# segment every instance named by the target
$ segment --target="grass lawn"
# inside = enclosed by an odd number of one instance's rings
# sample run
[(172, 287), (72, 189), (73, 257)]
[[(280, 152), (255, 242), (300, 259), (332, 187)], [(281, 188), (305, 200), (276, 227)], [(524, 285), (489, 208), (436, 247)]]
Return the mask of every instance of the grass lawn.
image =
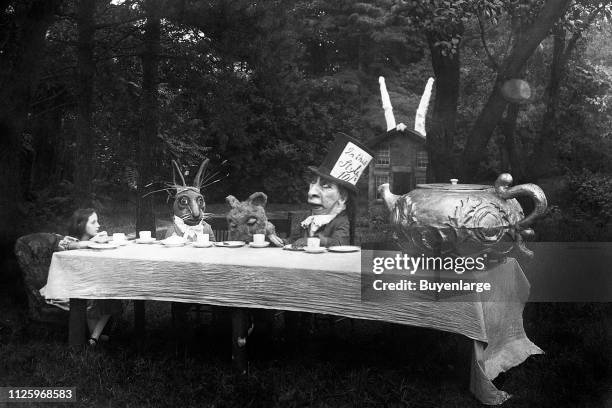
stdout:
[[(68, 407), (138, 407), (161, 406), (214, 407), (481, 407), (467, 389), (471, 340), (459, 335), (420, 328), (357, 320), (340, 320), (318, 317), (310, 328), (299, 336), (292, 336), (280, 323), (275, 331), (259, 324), (249, 340), (250, 367), (248, 376), (235, 376), (230, 365), (230, 334), (229, 319), (195, 321), (194, 334), (185, 351), (176, 346), (168, 302), (146, 302), (147, 334), (143, 347), (138, 347), (134, 339), (132, 307), (128, 305), (111, 333), (111, 341), (96, 348), (68, 348), (66, 328), (27, 323), (26, 308), (19, 283), (0, 281), (0, 386), (77, 387), (78, 404), (64, 404)], [(524, 323), (527, 335), (547, 353), (533, 357), (494, 380), (498, 387), (514, 395), (504, 407), (612, 407), (612, 304), (564, 304), (534, 303), (526, 305)], [(134, 230), (130, 214), (112, 211), (101, 212), (102, 226), (110, 232)], [(62, 406), (47, 403), (40, 406)]]
[[(234, 376), (230, 367), (229, 320), (196, 324), (194, 337), (186, 351), (178, 353), (174, 338), (168, 304), (160, 302), (147, 302), (148, 331), (145, 347), (138, 349), (133, 338), (131, 306), (115, 325), (110, 342), (99, 347), (71, 349), (66, 344), (66, 328), (24, 324), (24, 308), (9, 296), (3, 296), (0, 307), (0, 383), (4, 386), (54, 386), (77, 387), (78, 406), (89, 407), (104, 406), (283, 407), (315, 406), (320, 407), (481, 407), (467, 390), (470, 341), (459, 335), (424, 329), (372, 322), (343, 320), (338, 323), (318, 317), (315, 330), (291, 341), (284, 338), (285, 333), (272, 337), (258, 330), (249, 338), (250, 370), (247, 377)], [(494, 382), (514, 396), (505, 407), (609, 407), (610, 399), (610, 305), (532, 304), (526, 310), (525, 323), (528, 334), (548, 354), (532, 357)]]

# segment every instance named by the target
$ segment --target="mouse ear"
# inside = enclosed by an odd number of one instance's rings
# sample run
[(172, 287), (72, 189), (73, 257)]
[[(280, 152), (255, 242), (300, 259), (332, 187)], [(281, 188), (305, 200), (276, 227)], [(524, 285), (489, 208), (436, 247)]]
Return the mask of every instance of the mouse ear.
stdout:
[(199, 188), (197, 189), (201, 188), (202, 181), (202, 176), (204, 173), (210, 161), (207, 157), (202, 163), (195, 177), (194, 182), (194, 187)]
[(176, 186), (177, 185), (175, 175), (175, 168), (178, 173), (181, 179), (183, 186), (187, 187), (186, 186), (186, 183), (182, 173), (179, 166), (175, 160), (172, 160), (173, 168), (173, 182)]
[(266, 205), (267, 201), (267, 196), (265, 193), (261, 192), (255, 192), (249, 197), (248, 201), (252, 204), (256, 206), (260, 206), (263, 207)]
[(239, 203), (239, 201), (232, 195), (230, 195), (226, 197), (226, 201), (230, 206), (231, 208), (235, 208)]

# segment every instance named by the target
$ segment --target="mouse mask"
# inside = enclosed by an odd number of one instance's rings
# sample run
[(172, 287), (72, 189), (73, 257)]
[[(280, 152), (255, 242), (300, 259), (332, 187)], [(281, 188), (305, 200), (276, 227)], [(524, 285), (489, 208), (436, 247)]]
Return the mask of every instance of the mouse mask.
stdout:
[(255, 192), (246, 200), (241, 202), (231, 195), (225, 199), (231, 208), (226, 217), (228, 224), (228, 235), (230, 240), (238, 240), (248, 242), (253, 242), (253, 234), (260, 233), (265, 234), (268, 240), (277, 246), (281, 246), (283, 242), (276, 234), (274, 225), (269, 222), (265, 210), (265, 206), (267, 202), (267, 195), (262, 192)]
[(251, 242), (253, 234), (258, 233), (266, 233), (266, 229), (268, 222), (266, 213), (264, 208), (267, 202), (267, 195), (261, 192), (255, 192), (245, 201), (241, 202), (231, 195), (225, 199), (231, 208), (227, 215), (229, 238), (232, 240), (239, 240)]

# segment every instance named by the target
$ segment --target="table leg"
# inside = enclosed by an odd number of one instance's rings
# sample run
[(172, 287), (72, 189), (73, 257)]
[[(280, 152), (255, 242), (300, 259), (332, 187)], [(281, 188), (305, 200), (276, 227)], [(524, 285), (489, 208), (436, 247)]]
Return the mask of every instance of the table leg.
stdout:
[(87, 301), (84, 299), (71, 298), (70, 301), (69, 334), (69, 346), (77, 346), (85, 344), (87, 339), (87, 333), (86, 310)]
[(241, 308), (233, 308), (231, 312), (232, 328), (232, 362), (235, 369), (241, 374), (247, 374), (248, 360), (246, 347), (247, 337), (249, 333), (249, 327), (250, 325), (249, 316), (246, 310)]
[(145, 300), (133, 300), (134, 318), (134, 324), (136, 336), (140, 338), (144, 338), (145, 324)]

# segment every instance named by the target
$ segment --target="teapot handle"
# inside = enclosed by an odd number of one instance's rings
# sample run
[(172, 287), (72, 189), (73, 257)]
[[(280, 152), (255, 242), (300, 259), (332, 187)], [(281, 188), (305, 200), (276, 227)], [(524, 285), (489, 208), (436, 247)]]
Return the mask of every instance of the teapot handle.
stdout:
[(542, 189), (537, 185), (530, 183), (518, 185), (513, 187), (508, 187), (512, 184), (513, 180), (512, 176), (508, 173), (502, 173), (497, 179), (495, 183), (495, 190), (500, 197), (507, 200), (520, 196), (527, 196), (531, 198), (535, 206), (534, 210), (527, 216), (518, 222), (516, 226), (522, 230), (531, 224), (538, 218), (544, 214), (547, 208), (547, 199)]

